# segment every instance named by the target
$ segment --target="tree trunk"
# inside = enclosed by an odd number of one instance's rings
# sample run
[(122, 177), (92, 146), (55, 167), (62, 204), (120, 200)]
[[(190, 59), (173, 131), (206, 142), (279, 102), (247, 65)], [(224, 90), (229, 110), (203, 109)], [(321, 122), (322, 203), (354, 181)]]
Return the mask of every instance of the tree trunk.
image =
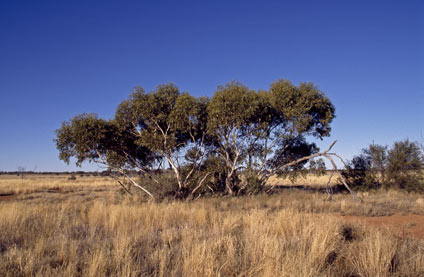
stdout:
[(232, 188), (232, 186), (231, 179), (232, 175), (228, 175), (226, 178), (225, 183), (227, 191), (231, 196), (234, 192)]

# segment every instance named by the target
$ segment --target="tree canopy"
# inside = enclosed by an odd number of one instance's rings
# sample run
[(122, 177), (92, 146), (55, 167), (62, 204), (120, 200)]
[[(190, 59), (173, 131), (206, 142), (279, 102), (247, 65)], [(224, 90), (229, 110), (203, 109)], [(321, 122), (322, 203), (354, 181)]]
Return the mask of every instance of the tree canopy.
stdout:
[[(77, 166), (86, 161), (101, 163), (116, 172), (129, 178), (132, 184), (141, 187), (127, 172), (135, 170), (146, 176), (157, 186), (161, 186), (153, 173), (159, 170), (172, 172), (176, 194), (187, 196), (190, 191), (200, 193), (200, 186), (230, 194), (242, 193), (250, 190), (252, 185), (263, 187), (271, 175), (284, 175), (291, 174), (304, 166), (308, 159), (301, 159), (319, 152), (318, 147), (307, 139), (314, 137), (320, 139), (330, 135), (331, 129), (330, 125), (335, 115), (335, 109), (330, 100), (312, 83), (302, 83), (297, 86), (286, 80), (280, 80), (271, 84), (269, 90), (255, 91), (238, 82), (232, 82), (218, 87), (212, 98), (191, 96), (188, 92), (181, 93), (174, 84), (159, 85), (154, 91), (146, 92), (140, 87), (135, 88), (128, 99), (124, 100), (117, 108), (114, 118), (110, 120), (100, 119), (94, 114), (81, 114), (64, 123), (56, 132), (56, 143), (60, 159), (68, 163), (75, 157)], [(239, 176), (241, 172), (248, 177), (243, 179)]]

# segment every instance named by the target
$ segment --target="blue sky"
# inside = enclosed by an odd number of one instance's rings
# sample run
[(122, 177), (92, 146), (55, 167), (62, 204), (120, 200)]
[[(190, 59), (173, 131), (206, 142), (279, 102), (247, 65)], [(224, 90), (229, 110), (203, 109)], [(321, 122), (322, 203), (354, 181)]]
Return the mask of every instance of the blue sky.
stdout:
[[(331, 137), (318, 143), (323, 149), (334, 140), (338, 140), (334, 150), (347, 160), (373, 141), (380, 144), (389, 144), (402, 138), (419, 139), (424, 130), (424, 3), (418, 0), (398, 1), (34, 1), (2, 0), (0, 6), (0, 171), (11, 171), (20, 166), (41, 171), (69, 171), (79, 169), (74, 166), (67, 166), (57, 158), (58, 153), (53, 142), (55, 129), (60, 127), (61, 122), (83, 112), (94, 112), (105, 118), (112, 118), (117, 105), (128, 96), (133, 87), (140, 85), (149, 90), (162, 83), (173, 82), (182, 90), (197, 95), (211, 96), (218, 85), (237, 79), (253, 89), (267, 89), (272, 82), (283, 77), (297, 83), (310, 80), (327, 94), (336, 107), (336, 116)], [(82, 170), (92, 170), (96, 168), (87, 164)]]

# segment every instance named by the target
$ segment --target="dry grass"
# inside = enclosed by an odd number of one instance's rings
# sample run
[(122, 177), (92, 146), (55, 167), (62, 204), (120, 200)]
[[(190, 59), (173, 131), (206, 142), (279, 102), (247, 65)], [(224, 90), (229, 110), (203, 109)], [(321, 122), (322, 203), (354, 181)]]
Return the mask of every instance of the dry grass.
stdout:
[(80, 190), (84, 190), (95, 189), (101, 187), (108, 187), (112, 188), (116, 187), (116, 183), (112, 178), (104, 177), (97, 177), (87, 176), (81, 177), (77, 175), (76, 180), (72, 180), (68, 179), (73, 175), (25, 175), (24, 179), (15, 175), (0, 175), (0, 194), (25, 194), (37, 192), (43, 192), (56, 190), (63, 192), (70, 192)]
[[(221, 199), (213, 198), (187, 202), (149, 203), (136, 196), (132, 197), (120, 194), (112, 183), (101, 178), (84, 184), (84, 178), (80, 178), (72, 184), (62, 179), (64, 193), (53, 193), (39, 192), (35, 183), (22, 184), (26, 189), (15, 188), (14, 192), (22, 193), (18, 198), (0, 202), (0, 275), (5, 276), (235, 276), (424, 276), (424, 242), (407, 237), (395, 236), (384, 229), (368, 229), (361, 225), (354, 225), (343, 222), (338, 215), (357, 211), (361, 213), (378, 206), (387, 212), (400, 210), (420, 213), (420, 206), (412, 199), (419, 199), (420, 195), (412, 195), (394, 191), (363, 194), (365, 209), (348, 195), (336, 195), (333, 201), (325, 201), (326, 194), (295, 190), (289, 190), (277, 195)], [(33, 180), (47, 189), (52, 181), (57, 186), (61, 186), (60, 180)], [(1, 182), (0, 191), (10, 187)], [(39, 199), (30, 197), (39, 194), (43, 195)], [(389, 204), (390, 200), (398, 203)], [(98, 196), (86, 198), (93, 194)]]
[[(324, 187), (326, 186), (329, 179), (330, 173), (326, 173), (325, 175), (319, 176), (311, 174), (307, 174), (306, 178), (300, 177), (293, 183), (290, 179), (286, 178), (285, 179), (274, 176), (270, 177), (269, 181), (267, 182), (270, 184), (275, 184), (278, 186), (307, 186)], [(333, 177), (330, 183), (331, 186), (337, 184), (337, 176), (333, 176)]]

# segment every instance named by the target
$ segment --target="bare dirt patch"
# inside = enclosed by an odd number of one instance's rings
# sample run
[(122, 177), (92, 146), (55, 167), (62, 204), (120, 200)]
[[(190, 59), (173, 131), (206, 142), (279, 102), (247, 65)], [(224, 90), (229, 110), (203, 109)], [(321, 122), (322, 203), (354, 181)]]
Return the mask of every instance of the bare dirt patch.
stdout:
[(379, 216), (375, 217), (357, 216), (342, 216), (343, 220), (354, 223), (360, 223), (365, 224), (371, 226), (387, 228), (388, 230), (397, 235), (404, 235), (409, 236), (420, 239), (424, 239), (424, 215), (405, 214), (397, 213), (390, 216)]

